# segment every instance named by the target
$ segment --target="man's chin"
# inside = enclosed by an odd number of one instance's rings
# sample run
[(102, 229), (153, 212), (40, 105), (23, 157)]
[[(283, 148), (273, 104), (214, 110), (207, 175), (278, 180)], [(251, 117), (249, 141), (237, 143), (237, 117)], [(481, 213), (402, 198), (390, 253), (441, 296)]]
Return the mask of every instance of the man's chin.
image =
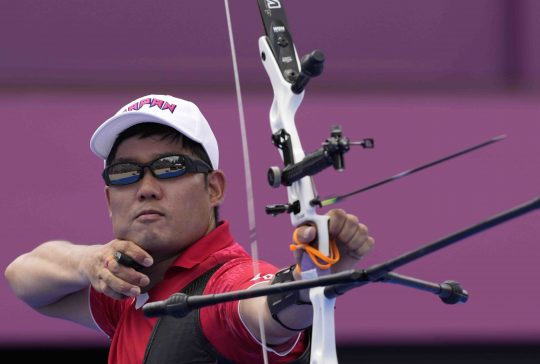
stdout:
[(118, 239), (128, 240), (133, 242), (144, 250), (156, 260), (157, 257), (166, 259), (177, 254), (178, 249), (174, 250), (178, 243), (172, 239), (171, 234), (168, 235), (164, 233), (163, 229), (155, 229), (147, 228), (143, 229), (136, 228), (127, 230), (123, 235), (117, 233)]
[(131, 231), (125, 236), (127, 236), (126, 240), (132, 241), (143, 249), (150, 253), (151, 249), (158, 246), (162, 246), (167, 243), (166, 239), (160, 234), (154, 231), (148, 230), (143, 231)]

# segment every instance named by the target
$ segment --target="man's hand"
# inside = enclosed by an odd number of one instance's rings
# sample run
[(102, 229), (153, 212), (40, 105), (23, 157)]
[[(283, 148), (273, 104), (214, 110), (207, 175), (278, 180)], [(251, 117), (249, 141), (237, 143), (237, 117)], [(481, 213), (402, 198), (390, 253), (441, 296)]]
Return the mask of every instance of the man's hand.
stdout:
[(133, 268), (127, 267), (118, 263), (114, 257), (116, 252), (122, 252), (144, 267), (148, 267), (152, 265), (153, 261), (151, 256), (136, 244), (130, 241), (115, 239), (99, 248), (90, 252), (81, 263), (81, 268), (95, 290), (115, 299), (122, 299), (128, 296), (136, 296), (141, 293), (141, 289), (150, 283), (149, 277), (143, 273), (137, 271)]
[[(339, 209), (334, 209), (328, 212), (329, 220), (329, 238), (335, 240), (341, 256), (340, 260), (332, 266), (331, 271), (335, 273), (354, 268), (357, 263), (374, 245), (374, 239), (368, 235), (368, 228), (359, 222), (357, 217)], [(287, 329), (272, 318), (271, 312), (267, 309), (266, 298), (261, 297), (240, 302), (240, 314), (252, 334), (258, 338), (259, 328), (258, 313), (262, 308), (268, 342), (275, 344), (282, 343), (299, 332)], [(278, 313), (280, 321), (288, 327), (293, 328), (302, 328), (307, 327), (312, 323), (313, 313), (311, 305), (292, 304)], [(317, 237), (317, 232), (314, 226), (305, 225), (298, 228), (297, 238), (303, 243), (313, 242)], [(298, 264), (302, 260), (302, 270), (307, 271), (315, 266), (302, 248), (295, 250), (295, 256)], [(309, 289), (299, 291), (300, 301), (309, 302)], [(295, 280), (301, 279), (299, 271), (294, 271)]]
[[(332, 266), (332, 273), (335, 273), (354, 268), (357, 262), (367, 253), (371, 250), (374, 244), (374, 239), (368, 235), (368, 229), (365, 225), (361, 224), (356, 216), (347, 213), (341, 209), (332, 209), (327, 214), (329, 217), (329, 232), (330, 238), (335, 240), (342, 258), (336, 264)], [(315, 241), (317, 232), (315, 226), (300, 226), (298, 232), (298, 237), (301, 242), (307, 243)], [(302, 252), (298, 249), (296, 255), (298, 263), (302, 257)]]

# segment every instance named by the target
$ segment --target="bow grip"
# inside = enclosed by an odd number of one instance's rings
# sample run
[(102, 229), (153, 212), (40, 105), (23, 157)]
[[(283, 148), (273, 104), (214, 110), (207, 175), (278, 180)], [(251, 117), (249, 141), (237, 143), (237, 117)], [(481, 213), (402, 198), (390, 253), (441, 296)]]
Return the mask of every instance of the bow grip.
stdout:
[[(314, 210), (310, 209), (304, 216), (304, 217), (296, 221), (294, 215), (292, 215), (293, 224), (298, 227), (302, 225), (311, 225), (315, 227), (317, 231), (317, 235), (316, 239), (313, 243), (320, 252), (326, 256), (330, 256), (330, 242), (328, 229), (329, 223), (329, 216), (316, 214)], [(302, 279), (309, 279), (322, 275), (329, 274), (329, 270), (318, 269), (306, 253), (302, 257), (300, 264), (302, 273)]]

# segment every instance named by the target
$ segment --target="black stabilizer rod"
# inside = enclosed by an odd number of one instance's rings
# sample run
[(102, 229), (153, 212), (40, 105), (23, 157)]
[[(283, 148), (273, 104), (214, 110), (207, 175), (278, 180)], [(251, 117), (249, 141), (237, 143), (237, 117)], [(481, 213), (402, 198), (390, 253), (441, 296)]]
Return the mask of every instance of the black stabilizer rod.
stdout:
[(333, 298), (345, 293), (349, 290), (373, 282), (382, 282), (398, 284), (437, 294), (446, 303), (466, 302), (469, 294), (460, 287), (458, 283), (453, 281), (447, 281), (441, 284), (432, 283), (394, 273), (390, 270), (408, 263), (465, 238), (522, 215), (540, 207), (540, 197), (529, 202), (497, 215), (492, 218), (416, 250), (382, 264), (379, 264), (363, 270), (349, 270), (313, 279), (289, 282), (251, 289), (218, 294), (191, 296), (181, 293), (172, 294), (167, 300), (148, 303), (143, 306), (143, 312), (146, 317), (154, 317), (168, 315), (182, 318), (194, 309), (225, 302), (251, 298), (321, 286), (328, 286), (325, 290), (325, 297)]
[[(437, 241), (410, 252), (404, 254), (387, 262), (368, 268), (364, 271), (369, 281), (374, 282), (382, 280), (384, 276), (395, 269), (450, 245), (486, 230), (539, 208), (540, 208), (540, 196), (533, 200), (501, 213), (491, 218), (465, 229), (452, 234)], [(363, 281), (353, 283), (330, 286), (325, 288), (325, 297), (332, 298), (341, 295), (359, 285), (365, 284)]]
[(182, 317), (188, 314), (191, 310), (220, 303), (276, 294), (310, 288), (320, 286), (325, 286), (337, 283), (343, 283), (357, 281), (362, 275), (364, 271), (348, 270), (343, 272), (307, 280), (295, 281), (244, 290), (228, 292), (227, 293), (193, 296), (189, 296), (183, 293), (177, 293), (170, 296), (167, 300), (148, 303), (143, 306), (144, 315), (148, 317), (153, 317), (165, 315), (171, 315), (177, 317)]
[[(148, 317), (155, 317), (169, 315), (176, 317), (183, 317), (195, 309), (204, 307), (220, 303), (276, 294), (321, 286), (327, 286), (339, 283), (356, 283), (355, 287), (370, 283), (369, 277), (364, 270), (356, 270), (352, 269), (340, 273), (324, 276), (315, 279), (296, 281), (255, 288), (247, 290), (235, 291), (218, 294), (192, 296), (182, 293), (175, 293), (166, 300), (148, 303), (143, 306), (144, 315)], [(450, 286), (449, 281), (442, 284), (437, 284), (398, 274), (393, 272), (388, 274), (379, 281), (407, 286), (436, 294), (446, 303), (466, 302), (467, 298), (467, 292), (462, 290), (461, 294), (456, 298), (454, 293), (455, 289)], [(445, 299), (453, 301), (446, 302)]]
[(467, 291), (463, 289), (458, 282), (447, 280), (441, 284), (437, 284), (411, 277), (406, 276), (393, 272), (391, 272), (382, 277), (378, 282), (391, 283), (397, 284), (425, 291), (430, 292), (440, 297), (440, 298), (444, 303), (449, 304), (463, 303), (467, 302), (469, 295)]

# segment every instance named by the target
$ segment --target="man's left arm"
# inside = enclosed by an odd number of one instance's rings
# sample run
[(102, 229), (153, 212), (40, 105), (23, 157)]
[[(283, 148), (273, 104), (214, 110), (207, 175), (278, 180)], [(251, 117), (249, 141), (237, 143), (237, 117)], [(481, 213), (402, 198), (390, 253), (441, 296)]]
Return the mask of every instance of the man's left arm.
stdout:
[[(277, 313), (279, 322), (273, 318), (267, 303), (267, 297), (259, 297), (239, 302), (239, 309), (242, 319), (252, 334), (260, 340), (259, 317), (261, 313), (266, 333), (266, 341), (272, 345), (282, 344), (303, 329), (309, 327), (312, 323), (313, 315), (312, 306), (308, 304), (293, 304)], [(334, 209), (328, 212), (329, 220), (329, 232), (330, 238), (335, 240), (341, 255), (340, 261), (332, 266), (332, 274), (354, 268), (357, 263), (364, 255), (370, 251), (374, 244), (374, 240), (368, 233), (367, 227), (359, 222), (358, 218), (340, 209)], [(312, 226), (301, 226), (297, 236), (301, 242), (308, 243), (316, 240), (316, 228)], [(300, 291), (299, 302), (309, 302), (309, 290)], [(297, 262), (299, 262), (303, 253), (299, 250), (295, 253)], [(294, 276), (295, 281), (301, 279), (299, 273), (295, 271)]]

